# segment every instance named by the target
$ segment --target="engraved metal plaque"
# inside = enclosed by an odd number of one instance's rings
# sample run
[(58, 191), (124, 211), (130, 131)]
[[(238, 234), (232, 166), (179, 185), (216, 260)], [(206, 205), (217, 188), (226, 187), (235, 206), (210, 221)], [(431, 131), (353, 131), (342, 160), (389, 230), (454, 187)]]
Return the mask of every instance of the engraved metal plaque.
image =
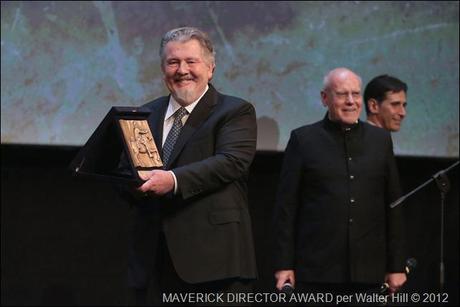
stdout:
[(127, 145), (131, 159), (135, 168), (139, 170), (144, 169), (149, 169), (162, 167), (163, 165), (148, 124), (146, 120), (132, 120), (120, 119), (119, 122), (123, 133), (124, 139)]

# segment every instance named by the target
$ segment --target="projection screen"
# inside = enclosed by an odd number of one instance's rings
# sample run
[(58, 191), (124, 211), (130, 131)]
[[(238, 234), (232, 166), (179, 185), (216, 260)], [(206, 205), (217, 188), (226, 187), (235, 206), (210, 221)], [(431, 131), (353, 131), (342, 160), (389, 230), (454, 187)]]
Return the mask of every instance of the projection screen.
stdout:
[[(139, 106), (160, 96), (168, 94), (163, 84), (158, 53), (161, 36), (170, 29), (181, 26), (196, 26), (208, 32), (215, 43), (217, 51), (217, 66), (212, 83), (221, 92), (246, 99), (256, 106), (258, 122), (258, 150), (284, 151), (291, 129), (322, 119), (326, 111), (319, 100), (324, 73), (335, 67), (348, 67), (361, 75), (364, 84), (377, 75), (392, 74), (408, 83), (408, 114), (399, 133), (393, 133), (396, 154), (410, 156), (458, 157), (459, 55), (459, 2), (266, 2), (262, 1), (228, 2), (157, 2), (113, 1), (73, 2), (1, 1), (1, 143), (9, 144), (83, 145), (112, 106)], [(365, 119), (364, 110), (360, 118)]]

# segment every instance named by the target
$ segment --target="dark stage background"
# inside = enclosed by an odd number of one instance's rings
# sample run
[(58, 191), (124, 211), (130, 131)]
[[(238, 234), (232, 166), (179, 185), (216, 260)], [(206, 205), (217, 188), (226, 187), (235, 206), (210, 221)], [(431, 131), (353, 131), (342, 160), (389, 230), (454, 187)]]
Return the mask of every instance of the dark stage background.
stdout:
[[(1, 144), (2, 170), (1, 249), (1, 305), (122, 305), (126, 303), (127, 292), (124, 287), (127, 258), (127, 234), (129, 209), (119, 201), (110, 184), (73, 178), (66, 167), (80, 147), (8, 145)], [(431, 183), (416, 195), (412, 196), (404, 205), (409, 238), (408, 244), (409, 256), (417, 259), (418, 264), (406, 286), (406, 291), (429, 292), (439, 293), (440, 200), (440, 196), (435, 184)], [(273, 281), (269, 247), (271, 242), (270, 229), (272, 211), (283, 153), (259, 152), (253, 164), (250, 179), (250, 201), (260, 278), (256, 283), (257, 292), (272, 291)], [(447, 196), (445, 208), (445, 245), (446, 291), (448, 295), (449, 305), (458, 305), (458, 167), (449, 173), (452, 189)], [(434, 173), (451, 165), (456, 159), (397, 157), (404, 189), (407, 192), (430, 178)]]

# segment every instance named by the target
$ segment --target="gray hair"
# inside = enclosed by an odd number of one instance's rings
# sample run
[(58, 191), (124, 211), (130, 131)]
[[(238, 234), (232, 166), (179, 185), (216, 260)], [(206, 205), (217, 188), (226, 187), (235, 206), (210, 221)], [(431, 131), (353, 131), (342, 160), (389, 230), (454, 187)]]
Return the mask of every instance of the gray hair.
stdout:
[(208, 35), (204, 32), (196, 28), (192, 27), (182, 27), (180, 28), (172, 29), (165, 34), (162, 39), (161, 42), (159, 53), (162, 63), (164, 60), (164, 49), (167, 43), (171, 41), (186, 42), (193, 39), (197, 40), (200, 44), (206, 56), (214, 66), (215, 62), (215, 51), (212, 43)]

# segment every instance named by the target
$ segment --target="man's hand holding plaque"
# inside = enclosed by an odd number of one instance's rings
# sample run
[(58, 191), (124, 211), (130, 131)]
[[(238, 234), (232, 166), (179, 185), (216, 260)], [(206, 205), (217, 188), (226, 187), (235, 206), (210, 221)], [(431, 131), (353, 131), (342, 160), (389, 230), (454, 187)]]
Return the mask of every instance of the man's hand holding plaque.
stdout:
[(172, 174), (170, 171), (158, 170), (154, 170), (152, 171), (148, 171), (140, 174), (140, 178), (147, 181), (137, 190), (146, 193), (152, 193), (159, 196), (166, 194), (170, 192), (174, 189), (175, 182)]

